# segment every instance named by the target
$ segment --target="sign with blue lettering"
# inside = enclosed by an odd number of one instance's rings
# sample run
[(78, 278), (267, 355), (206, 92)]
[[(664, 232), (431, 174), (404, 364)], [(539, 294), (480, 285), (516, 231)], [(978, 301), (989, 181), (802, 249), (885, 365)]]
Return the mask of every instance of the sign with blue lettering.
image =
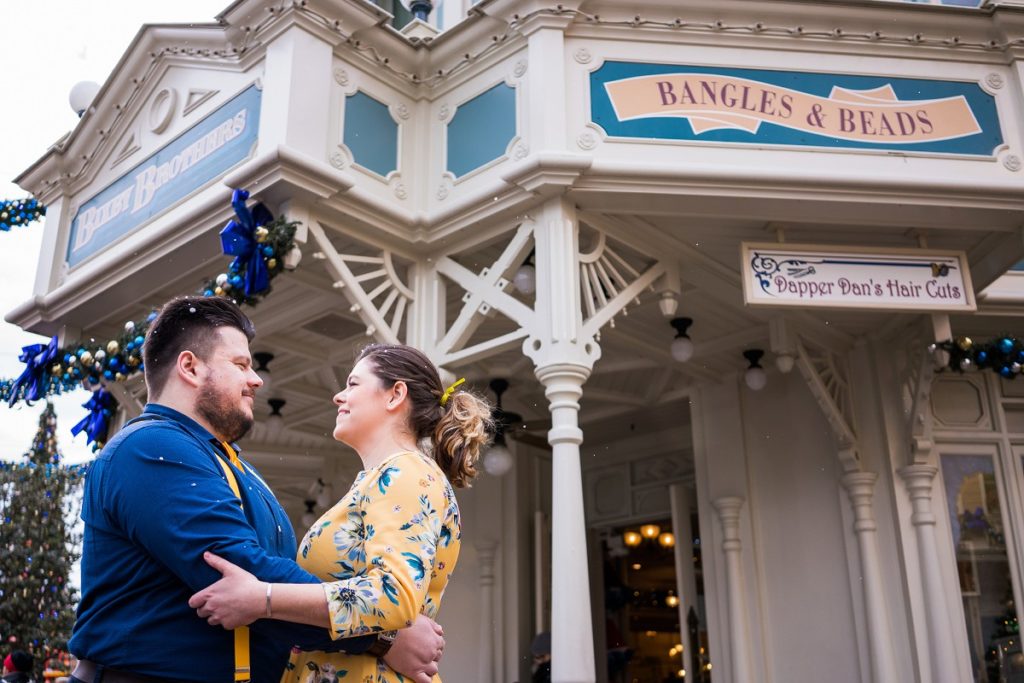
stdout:
[(153, 155), (133, 168), (80, 207), (72, 222), (67, 254), (68, 266), (75, 266), (136, 229), (197, 189), (217, 178), (251, 153), (258, 136), (261, 92), (254, 84), (222, 106)]
[(895, 151), (990, 157), (1003, 142), (995, 98), (982, 90), (976, 82), (968, 82), (698, 66), (634, 63), (610, 61), (591, 74), (591, 114), (593, 122), (601, 126), (609, 137)]

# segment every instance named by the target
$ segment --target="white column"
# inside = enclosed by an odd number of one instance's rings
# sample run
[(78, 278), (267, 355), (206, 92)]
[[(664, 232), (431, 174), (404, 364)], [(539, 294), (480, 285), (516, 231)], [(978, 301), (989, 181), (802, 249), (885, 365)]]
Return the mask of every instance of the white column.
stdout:
[(716, 499), (712, 503), (719, 515), (723, 533), (722, 547), (726, 566), (726, 588), (728, 604), (731, 665), (733, 676), (732, 683), (752, 683), (754, 679), (750, 654), (751, 650), (748, 633), (746, 626), (749, 615), (746, 605), (745, 586), (742, 567), (740, 532), (740, 511), (744, 502), (743, 498), (730, 496)]
[(896, 683), (897, 679), (892, 633), (886, 610), (886, 600), (883, 588), (876, 536), (877, 527), (872, 510), (873, 488), (878, 475), (868, 472), (852, 472), (843, 476), (841, 481), (848, 494), (854, 512), (854, 529), (858, 545), (866, 620), (872, 683)]
[(483, 540), (475, 544), (479, 567), (480, 611), (481, 636), (478, 654), (478, 680), (483, 681), (498, 680), (495, 676), (494, 635), (495, 628), (493, 602), (494, 586), (495, 582), (494, 565), (497, 543), (492, 540)]
[(579, 400), (583, 384), (589, 375), (590, 368), (571, 364), (555, 364), (537, 368), (536, 373), (543, 386), (550, 405), (552, 425), (548, 440), (552, 447), (552, 615), (552, 683), (595, 683), (595, 668), (593, 636), (580, 453), (583, 434), (578, 425)]
[(669, 487), (673, 532), (675, 539), (674, 553), (676, 574), (677, 592), (680, 599), (678, 608), (680, 628), (683, 651), (681, 655), (682, 667), (693, 680), (697, 672), (690, 672), (689, 662), (692, 662), (692, 648), (696, 646), (690, 642), (687, 618), (690, 607), (697, 608), (697, 596), (695, 570), (693, 560), (693, 543), (690, 514), (691, 510), (689, 491), (685, 485), (677, 483)]
[(940, 560), (937, 548), (936, 529), (936, 518), (931, 507), (932, 487), (938, 468), (928, 465), (918, 464), (902, 468), (899, 472), (905, 483), (910, 495), (912, 506), (911, 522), (914, 528), (917, 545), (926, 614), (931, 678), (934, 683), (955, 683), (960, 680), (955, 652), (956, 644), (952, 630), (940, 568)]
[(578, 251), (578, 225), (574, 205), (559, 196), (547, 202), (535, 214), (537, 223), (534, 231), (537, 272), (535, 315), (530, 335), (523, 343), (524, 353), (534, 361), (536, 378), (544, 385), (552, 421), (547, 440), (552, 447), (552, 470), (551, 589), (552, 683), (595, 683), (595, 663), (580, 453), (583, 435), (578, 418), (582, 387), (600, 354), (600, 347), (593, 338), (585, 338), (582, 332)]

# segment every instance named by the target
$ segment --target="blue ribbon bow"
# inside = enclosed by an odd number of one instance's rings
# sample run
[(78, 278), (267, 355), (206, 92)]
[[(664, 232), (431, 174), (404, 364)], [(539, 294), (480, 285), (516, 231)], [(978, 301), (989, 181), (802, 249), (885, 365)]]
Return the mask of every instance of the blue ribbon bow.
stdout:
[(87, 435), (87, 444), (105, 441), (109, 427), (110, 418), (114, 411), (115, 400), (110, 393), (101, 387), (93, 393), (90, 399), (82, 406), (90, 411), (85, 418), (71, 428), (72, 435), (76, 436), (84, 430)]
[(35, 344), (24, 346), (19, 357), (20, 361), (26, 363), (26, 368), (12, 386), (9, 402), (9, 407), (14, 405), (19, 398), (19, 392), (24, 386), (24, 393), (23, 397), (27, 403), (45, 397), (48, 369), (57, 357), (57, 336), (53, 336), (48, 344)]
[(244, 292), (247, 297), (261, 293), (269, 287), (270, 278), (265, 259), (255, 235), (256, 229), (274, 220), (273, 216), (262, 203), (256, 204), (251, 211), (246, 204), (249, 194), (246, 190), (236, 189), (232, 195), (232, 205), (238, 220), (230, 220), (220, 233), (222, 248), (224, 254), (236, 257), (230, 266), (231, 270), (240, 273), (244, 270)]

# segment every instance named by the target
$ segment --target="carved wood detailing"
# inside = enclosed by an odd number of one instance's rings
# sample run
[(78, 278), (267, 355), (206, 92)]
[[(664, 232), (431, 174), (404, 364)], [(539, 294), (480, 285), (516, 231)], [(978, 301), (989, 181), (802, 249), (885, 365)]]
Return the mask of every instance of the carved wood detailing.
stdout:
[[(391, 253), (383, 250), (379, 256), (343, 255), (338, 253), (327, 237), (322, 227), (313, 219), (308, 225), (310, 233), (326, 259), (327, 269), (335, 280), (334, 287), (340, 290), (350, 305), (350, 311), (357, 314), (366, 326), (366, 334), (386, 343), (400, 343), (399, 333), (410, 302), (415, 299), (415, 295), (400, 279), (394, 267)], [(364, 270), (357, 275), (349, 264), (360, 264)]]

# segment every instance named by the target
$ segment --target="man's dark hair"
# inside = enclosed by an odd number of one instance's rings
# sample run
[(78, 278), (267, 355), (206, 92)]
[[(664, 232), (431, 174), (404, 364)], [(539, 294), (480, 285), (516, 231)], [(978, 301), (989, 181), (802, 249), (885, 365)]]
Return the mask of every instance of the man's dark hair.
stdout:
[(31, 673), (34, 663), (34, 658), (25, 651), (17, 650), (11, 653), (11, 659), (15, 672)]
[(201, 359), (207, 359), (217, 340), (217, 329), (223, 327), (235, 328), (244, 333), (251, 343), (256, 331), (252, 323), (236, 304), (222, 297), (185, 296), (174, 299), (163, 306), (160, 312), (149, 327), (143, 348), (143, 357), (145, 378), (151, 397), (160, 396), (180, 353), (187, 350), (192, 352)]

